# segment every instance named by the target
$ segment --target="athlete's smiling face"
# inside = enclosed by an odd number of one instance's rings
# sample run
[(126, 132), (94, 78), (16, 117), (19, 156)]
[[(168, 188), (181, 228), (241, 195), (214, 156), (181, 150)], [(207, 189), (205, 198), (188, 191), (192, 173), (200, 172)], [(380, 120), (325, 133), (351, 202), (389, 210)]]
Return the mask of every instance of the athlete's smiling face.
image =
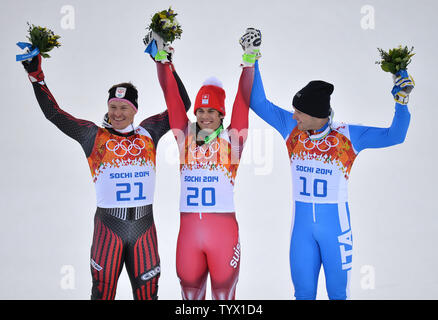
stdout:
[(317, 130), (321, 128), (327, 123), (328, 119), (329, 118), (318, 118), (311, 116), (296, 109), (294, 109), (293, 118), (293, 119), (297, 121), (297, 126), (299, 130), (304, 131), (313, 130)]
[(213, 131), (217, 129), (220, 125), (224, 116), (215, 109), (203, 107), (197, 109), (196, 114), (197, 122), (201, 130), (206, 130)]
[(112, 127), (117, 130), (121, 130), (126, 128), (133, 123), (134, 118), (136, 111), (131, 105), (124, 101), (119, 101), (111, 101), (108, 106), (108, 116), (110, 120)]

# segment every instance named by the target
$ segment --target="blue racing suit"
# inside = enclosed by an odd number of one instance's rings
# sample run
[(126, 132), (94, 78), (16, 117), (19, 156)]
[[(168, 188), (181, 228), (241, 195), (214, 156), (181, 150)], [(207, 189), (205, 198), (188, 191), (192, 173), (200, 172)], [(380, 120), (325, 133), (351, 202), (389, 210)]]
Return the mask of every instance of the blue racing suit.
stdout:
[(323, 264), (328, 295), (330, 299), (347, 299), (349, 295), (349, 281), (351, 276), (353, 239), (351, 230), (347, 188), (349, 175), (354, 161), (359, 152), (367, 148), (380, 148), (398, 144), (404, 141), (410, 121), (410, 114), (406, 105), (396, 103), (393, 121), (389, 129), (339, 123), (330, 123), (330, 132), (318, 140), (309, 139), (309, 132), (298, 130), (297, 123), (292, 117), (293, 113), (276, 106), (266, 98), (257, 60), (255, 67), (255, 73), (250, 103), (250, 108), (259, 116), (278, 131), (285, 140), (291, 162), (294, 215), (290, 246), (290, 264), (292, 280), (294, 285), (296, 299), (315, 299), (320, 268)]

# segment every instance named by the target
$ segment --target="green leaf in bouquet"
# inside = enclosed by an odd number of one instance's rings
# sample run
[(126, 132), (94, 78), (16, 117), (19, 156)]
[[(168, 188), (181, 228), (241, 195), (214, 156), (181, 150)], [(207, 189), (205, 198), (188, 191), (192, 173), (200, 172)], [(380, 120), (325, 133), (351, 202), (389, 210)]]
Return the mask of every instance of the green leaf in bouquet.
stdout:
[(382, 70), (386, 72), (396, 73), (395, 72), (395, 68), (393, 63), (387, 62), (382, 62), (381, 65)]
[(55, 35), (53, 31), (45, 27), (37, 26), (32, 24), (28, 23), (28, 35), (27, 37), (30, 42), (34, 48), (38, 48), (40, 52), (42, 57), (47, 58), (51, 56), (47, 53), (56, 47), (60, 47), (61, 45), (58, 40), (60, 39), (60, 35)]
[(410, 50), (407, 46), (403, 47), (401, 45), (396, 48), (391, 49), (387, 52), (380, 48), (378, 50), (380, 54), (381, 60), (375, 63), (381, 65), (382, 70), (386, 72), (390, 72), (394, 74), (400, 70), (407, 69), (407, 66), (411, 63), (411, 58), (415, 53), (412, 52), (414, 48), (413, 46)]

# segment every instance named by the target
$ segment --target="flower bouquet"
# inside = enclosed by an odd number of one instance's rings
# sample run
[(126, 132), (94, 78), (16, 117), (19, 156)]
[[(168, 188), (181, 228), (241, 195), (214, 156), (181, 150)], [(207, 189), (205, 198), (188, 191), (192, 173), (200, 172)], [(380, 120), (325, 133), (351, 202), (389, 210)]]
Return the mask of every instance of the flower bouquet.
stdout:
[(178, 22), (176, 18), (177, 14), (169, 6), (169, 9), (158, 12), (153, 15), (152, 20), (150, 24), (147, 28), (151, 30), (157, 34), (162, 38), (165, 43), (168, 42), (172, 43), (176, 39), (180, 39), (182, 32), (181, 26)]
[(401, 70), (406, 70), (411, 61), (411, 57), (416, 53), (412, 53), (414, 48), (408, 49), (408, 46), (402, 47), (401, 44), (398, 48), (391, 49), (387, 52), (380, 48), (378, 48), (381, 57), (381, 61), (376, 61), (376, 64), (380, 64), (382, 71), (389, 72), (395, 75)]
[(17, 55), (17, 61), (27, 60), (35, 56), (40, 53), (43, 58), (48, 58), (51, 56), (47, 53), (56, 47), (60, 47), (61, 45), (58, 41), (60, 37), (59, 35), (55, 35), (53, 31), (45, 27), (38, 26), (28, 23), (28, 34), (27, 38), (30, 43), (22, 42), (18, 42), (17, 45), (22, 49), (28, 49), (27, 53), (23, 55)]

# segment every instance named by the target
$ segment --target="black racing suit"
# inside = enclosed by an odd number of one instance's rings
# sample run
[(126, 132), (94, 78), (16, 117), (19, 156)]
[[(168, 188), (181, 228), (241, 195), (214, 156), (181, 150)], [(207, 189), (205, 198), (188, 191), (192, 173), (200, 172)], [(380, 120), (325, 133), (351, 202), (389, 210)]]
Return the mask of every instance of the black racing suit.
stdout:
[[(170, 129), (167, 111), (147, 118), (133, 131), (123, 134), (109, 128), (98, 127), (92, 122), (75, 118), (59, 107), (44, 81), (32, 82), (37, 100), (45, 116), (63, 132), (80, 143), (86, 155), (96, 189), (97, 207), (94, 223), (94, 233), (90, 259), (93, 282), (91, 299), (115, 299), (118, 277), (125, 264), (130, 279), (135, 299), (157, 299), (158, 281), (160, 274), (160, 260), (158, 252), (156, 231), (153, 218), (152, 206), (155, 177), (155, 161), (157, 144), (162, 136)], [(181, 99), (188, 111), (190, 103), (187, 93), (172, 64), (167, 63), (163, 76), (170, 86), (177, 86), (179, 94), (173, 99)]]

